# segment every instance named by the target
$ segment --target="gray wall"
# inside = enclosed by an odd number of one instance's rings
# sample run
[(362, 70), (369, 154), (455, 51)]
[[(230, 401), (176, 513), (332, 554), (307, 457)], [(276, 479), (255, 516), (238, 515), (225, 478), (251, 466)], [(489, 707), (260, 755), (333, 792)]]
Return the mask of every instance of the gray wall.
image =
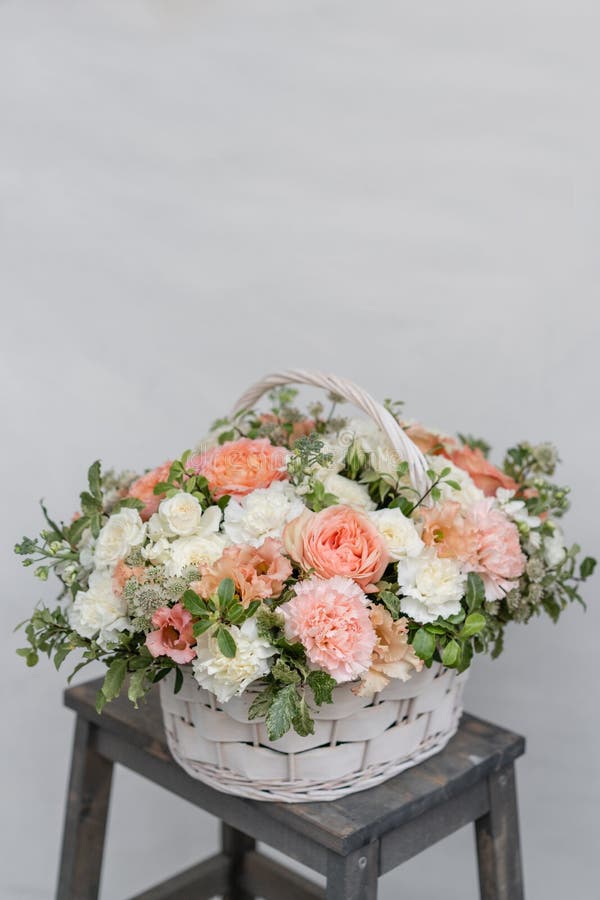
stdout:
[[(564, 462), (560, 477), (574, 488), (569, 533), (597, 551), (599, 417), (592, 398), (598, 375), (598, 163), (599, 7), (583, 1), (488, 4), (458, 0), (428, 4), (258, 0), (120, 0), (89, 3), (0, 1), (0, 252), (3, 448), (2, 570), (4, 575), (2, 812), (6, 817), (0, 892), (5, 900), (49, 898), (54, 882), (73, 721), (61, 707), (62, 678), (49, 663), (30, 673), (13, 654), (12, 626), (44, 591), (11, 555), (12, 543), (40, 523), (35, 499), (43, 495), (57, 516), (70, 516), (88, 464), (95, 457), (124, 468), (154, 464), (192, 443), (253, 379), (283, 364), (318, 367), (354, 378), (377, 395), (404, 398), (410, 413), (433, 425), (487, 435), (500, 450), (521, 437), (558, 442)], [(511, 632), (507, 651), (499, 662), (476, 661), (467, 698), (469, 709), (527, 734), (530, 751), (518, 767), (528, 896), (534, 900), (593, 899), (598, 875), (598, 611), (595, 582), (587, 592), (591, 610), (570, 609), (557, 629), (544, 620)], [(214, 821), (125, 772), (117, 777), (103, 899), (123, 897), (211, 850), (217, 841)], [(382, 897), (432, 898), (467, 900), (476, 896), (471, 834), (465, 831), (384, 880)]]

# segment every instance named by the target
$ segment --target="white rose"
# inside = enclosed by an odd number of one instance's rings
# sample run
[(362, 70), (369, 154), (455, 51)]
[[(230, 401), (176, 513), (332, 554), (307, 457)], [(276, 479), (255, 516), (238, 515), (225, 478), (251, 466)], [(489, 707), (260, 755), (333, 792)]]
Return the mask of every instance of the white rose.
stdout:
[(376, 504), (370, 497), (366, 486), (331, 471), (326, 470), (317, 476), (319, 481), (324, 485), (326, 491), (334, 495), (338, 500), (340, 504), (346, 505), (359, 510), (368, 511), (376, 509)]
[(127, 603), (113, 592), (111, 573), (105, 570), (93, 572), (89, 580), (89, 586), (87, 591), (78, 593), (68, 613), (69, 623), (74, 630), (83, 637), (90, 639), (97, 635), (98, 643), (102, 646), (117, 640), (119, 632), (129, 629), (130, 621), (127, 615)]
[(454, 560), (447, 558), (439, 558), (433, 549), (427, 549), (419, 557), (400, 560), (397, 565), (400, 602), (401, 611), (420, 623), (432, 622), (439, 616), (445, 617), (459, 613), (461, 607), (461, 600), (465, 592), (466, 577), (461, 572), (459, 564)]
[(173, 536), (184, 536), (193, 534), (199, 530), (202, 516), (202, 509), (197, 498), (185, 492), (180, 492), (161, 502), (158, 511), (158, 517), (164, 533)]
[(199, 566), (204, 563), (209, 564), (214, 562), (221, 557), (223, 551), (229, 542), (225, 536), (214, 533), (206, 533), (187, 536), (176, 539), (169, 545), (167, 558), (164, 560), (166, 576), (179, 576), (188, 566)]
[(391, 559), (396, 561), (406, 557), (415, 557), (420, 555), (424, 548), (424, 544), (413, 521), (407, 517), (397, 508), (378, 510), (370, 513), (369, 517), (383, 538)]
[(247, 544), (257, 548), (268, 538), (280, 539), (286, 524), (300, 515), (306, 507), (288, 482), (276, 481), (268, 488), (255, 490), (240, 500), (231, 499), (225, 509), (223, 530), (232, 542)]
[(110, 517), (101, 530), (97, 539), (94, 554), (96, 566), (113, 566), (130, 552), (132, 548), (141, 545), (145, 538), (146, 532), (146, 526), (142, 521), (136, 509), (124, 508)]
[(194, 676), (201, 686), (215, 694), (220, 703), (226, 702), (235, 694), (241, 694), (251, 683), (269, 672), (269, 659), (276, 651), (268, 641), (258, 636), (255, 619), (247, 619), (240, 628), (231, 625), (229, 629), (236, 643), (236, 655), (232, 658), (225, 657), (220, 651), (216, 640), (211, 631), (199, 636), (196, 647), (197, 656), (193, 663)]
[(552, 536), (544, 536), (543, 541), (543, 550), (545, 560), (550, 569), (560, 565), (564, 560), (567, 552), (565, 547), (563, 534), (561, 529), (556, 523), (551, 522), (554, 529)]
[(469, 475), (445, 457), (438, 455), (426, 456), (429, 468), (438, 474), (447, 469), (451, 470), (445, 477), (459, 484), (461, 490), (457, 490), (443, 481), (438, 486), (441, 494), (440, 501), (451, 500), (459, 503), (463, 509), (467, 509), (485, 498), (484, 493), (475, 484)]

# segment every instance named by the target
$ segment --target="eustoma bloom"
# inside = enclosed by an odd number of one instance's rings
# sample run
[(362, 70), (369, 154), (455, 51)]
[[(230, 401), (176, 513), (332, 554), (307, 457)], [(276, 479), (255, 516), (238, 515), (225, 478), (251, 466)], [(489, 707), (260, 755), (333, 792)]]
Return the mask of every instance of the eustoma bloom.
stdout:
[(146, 645), (154, 657), (164, 655), (176, 662), (184, 664), (189, 662), (197, 655), (193, 645), (195, 641), (192, 626), (192, 615), (179, 603), (171, 608), (163, 607), (156, 611), (152, 618), (152, 624), (156, 630), (150, 631), (146, 638)]

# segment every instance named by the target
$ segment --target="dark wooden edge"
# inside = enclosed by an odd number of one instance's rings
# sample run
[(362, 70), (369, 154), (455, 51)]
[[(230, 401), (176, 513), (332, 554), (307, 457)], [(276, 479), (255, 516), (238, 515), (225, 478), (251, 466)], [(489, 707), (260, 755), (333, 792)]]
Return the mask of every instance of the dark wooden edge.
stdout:
[[(265, 801), (253, 801), (224, 794), (192, 778), (179, 768), (169, 777), (170, 789), (241, 830), (252, 828), (260, 820), (267, 831), (283, 829), (303, 836), (312, 843), (345, 855), (395, 829), (460, 794), (491, 774), (504, 768), (525, 752), (525, 739), (521, 736), (465, 713), (459, 732), (444, 751), (414, 769), (410, 769), (379, 787), (328, 803), (285, 804)], [(165, 744), (163, 731), (154, 738), (111, 715), (97, 715), (89, 693), (101, 684), (99, 680), (68, 689), (64, 696), (65, 704), (79, 715), (97, 725), (100, 738), (110, 735), (118, 739), (124, 750), (127, 746), (142, 751), (129, 761), (114, 759), (144, 774), (143, 757), (176, 766)], [(446, 770), (445, 765), (459, 743), (468, 739), (470, 765), (458, 773)], [(360, 824), (360, 814), (353, 814), (365, 801), (376, 805), (377, 812), (365, 826)], [(406, 800), (399, 804), (396, 799), (399, 785)], [(127, 728), (127, 738), (123, 738), (123, 728)]]
[[(271, 900), (323, 900), (325, 893), (324, 889), (315, 883), (264, 855), (255, 851), (250, 851), (244, 855), (239, 884), (249, 895)], [(143, 892), (135, 895), (131, 900), (188, 900), (192, 897), (196, 900), (209, 900), (217, 895), (223, 895), (228, 890), (230, 858), (225, 854), (219, 853)]]

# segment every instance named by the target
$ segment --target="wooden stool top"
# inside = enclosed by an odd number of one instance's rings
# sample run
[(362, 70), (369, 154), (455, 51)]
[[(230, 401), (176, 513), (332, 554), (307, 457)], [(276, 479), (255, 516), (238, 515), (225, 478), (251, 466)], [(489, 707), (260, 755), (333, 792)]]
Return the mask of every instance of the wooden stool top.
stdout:
[[(69, 689), (65, 693), (65, 704), (96, 727), (96, 744), (99, 752), (116, 762), (123, 764), (235, 826), (245, 823), (260, 840), (269, 840), (269, 835), (277, 836), (272, 845), (286, 845), (285, 834), (302, 837), (313, 846), (313, 857), (320, 848), (344, 855), (428, 813), (435, 814), (432, 824), (440, 819), (438, 806), (459, 802), (461, 795), (470, 794), (472, 803), (477, 803), (476, 791), (481, 791), (481, 806), (487, 808), (487, 780), (490, 774), (505, 768), (525, 751), (524, 737), (470, 715), (464, 715), (457, 733), (444, 750), (417, 766), (376, 787), (329, 802), (292, 804), (248, 800), (221, 793), (189, 776), (171, 757), (166, 743), (157, 691), (150, 694), (146, 702), (137, 711), (124, 696), (106, 705), (101, 715), (96, 714), (95, 697), (101, 683), (100, 678)], [(313, 867), (320, 869), (319, 860), (313, 860)]]

